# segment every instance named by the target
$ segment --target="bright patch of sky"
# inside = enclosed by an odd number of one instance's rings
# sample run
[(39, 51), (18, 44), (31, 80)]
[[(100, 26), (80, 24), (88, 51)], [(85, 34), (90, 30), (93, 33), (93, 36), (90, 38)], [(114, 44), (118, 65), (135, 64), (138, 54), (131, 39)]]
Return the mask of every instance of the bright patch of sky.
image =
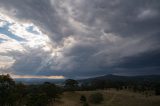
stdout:
[(62, 76), (41, 76), (27, 75), (12, 75), (12, 77), (16, 79), (19, 78), (24, 78), (28, 79), (32, 78), (41, 79), (64, 79), (66, 77)]
[(42, 33), (39, 28), (32, 23), (28, 23), (20, 22), (16, 20), (14, 20), (10, 18), (4, 14), (0, 13), (0, 54), (2, 54), (5, 56), (1, 56), (0, 59), (0, 68), (3, 68), (7, 66), (11, 66), (14, 62), (14, 59), (9, 55), (6, 54), (12, 51), (26, 52), (26, 47), (33, 48), (38, 48), (40, 47), (44, 49), (44, 51), (50, 50), (50, 48), (48, 48), (48, 46), (50, 42), (48, 36)]
[(0, 66), (1, 68), (5, 68), (10, 67), (11, 63), (12, 65), (14, 61), (13, 62), (13, 58), (6, 56), (1, 56), (0, 54)]

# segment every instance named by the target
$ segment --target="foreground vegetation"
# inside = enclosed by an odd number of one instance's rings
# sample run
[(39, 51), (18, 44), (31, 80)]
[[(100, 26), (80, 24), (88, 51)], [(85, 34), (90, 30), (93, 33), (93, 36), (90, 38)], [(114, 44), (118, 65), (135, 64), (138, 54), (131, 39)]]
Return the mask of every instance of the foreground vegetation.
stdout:
[(20, 83), (16, 84), (14, 80), (8, 75), (0, 75), (0, 106), (45, 106), (53, 104), (52, 102), (54, 102), (59, 96), (62, 92), (61, 88), (52, 83), (46, 82), (42, 84), (36, 85), (25, 85), (22, 83)]
[(71, 79), (67, 79), (64, 83), (64, 85), (59, 86), (49, 82), (45, 82), (41, 84), (31, 85), (26, 85), (22, 83), (17, 83), (9, 76), (11, 75), (0, 75), (0, 106), (120, 106), (154, 106), (160, 106), (160, 91), (159, 87), (160, 83), (155, 81), (156, 82), (141, 81), (143, 82), (129, 81), (130, 80), (120, 81), (96, 80), (91, 82), (83, 83), (79, 83), (78, 81)]
[[(151, 96), (147, 96), (141, 93), (137, 93), (125, 90), (121, 90), (117, 91), (117, 90), (112, 89), (110, 90), (106, 90), (90, 91), (82, 91), (68, 92), (64, 92), (62, 96), (61, 94), (61, 98), (59, 102), (58, 100), (53, 106), (82, 106), (84, 105), (80, 102), (80, 98), (82, 94), (83, 95), (86, 96), (89, 106), (160, 106), (160, 97), (158, 96), (153, 95)], [(103, 96), (104, 100), (99, 104), (95, 104), (90, 102), (89, 100), (89, 96), (95, 92), (99, 92), (104, 95)]]

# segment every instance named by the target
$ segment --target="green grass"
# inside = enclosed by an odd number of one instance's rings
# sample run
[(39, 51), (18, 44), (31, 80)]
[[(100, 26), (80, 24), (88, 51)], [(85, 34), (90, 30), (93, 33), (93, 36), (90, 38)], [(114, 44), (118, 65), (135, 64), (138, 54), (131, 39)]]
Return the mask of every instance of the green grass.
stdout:
[(89, 103), (89, 106), (160, 106), (160, 96), (150, 96), (146, 97), (146, 96), (139, 93), (129, 92), (131, 91), (127, 91), (121, 90), (123, 91), (109, 90), (101, 90), (99, 91), (82, 91), (70, 92), (66, 92), (62, 94), (64, 95), (61, 95), (61, 99), (60, 101), (55, 103), (54, 106), (83, 106), (80, 102), (80, 97), (81, 95), (85, 95), (87, 98), (88, 100), (89, 95), (93, 93), (94, 92), (101, 92), (103, 94), (104, 100), (101, 104), (97, 104), (97, 105)]

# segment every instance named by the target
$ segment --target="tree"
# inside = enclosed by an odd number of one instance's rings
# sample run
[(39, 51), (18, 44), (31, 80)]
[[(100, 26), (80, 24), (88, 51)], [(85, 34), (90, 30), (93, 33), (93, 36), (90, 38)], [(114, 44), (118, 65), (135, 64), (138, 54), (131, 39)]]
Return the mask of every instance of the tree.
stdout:
[(9, 74), (5, 75), (0, 75), (0, 100), (1, 106), (3, 106), (8, 105), (13, 106), (15, 102), (15, 98), (13, 98), (14, 94), (13, 93), (15, 89), (14, 90), (15, 86), (15, 83), (12, 78), (11, 78)]
[(73, 91), (77, 89), (78, 87), (78, 82), (76, 80), (72, 79), (67, 79), (65, 82), (65, 88), (68, 90)]
[(22, 83), (18, 83), (17, 85), (16, 83), (15, 90), (15, 97), (17, 100), (17, 105), (20, 106), (23, 104), (24, 104), (27, 94), (27, 86)]
[(46, 94), (47, 93), (44, 93), (42, 89), (42, 85), (30, 85), (28, 89), (27, 90), (28, 92), (27, 97), (27, 101), (26, 105), (29, 106), (47, 106), (48, 102), (49, 104), (48, 98)]
[(30, 87), (28, 96), (27, 101), (27, 106), (46, 106), (50, 104), (51, 103), (57, 99), (55, 98), (59, 98), (59, 94), (61, 94), (61, 89), (54, 84), (47, 82), (44, 83), (40, 85), (31, 85)]
[(53, 98), (54, 102), (56, 98), (59, 98), (59, 94), (61, 94), (61, 89), (59, 88), (54, 84), (47, 82), (45, 82), (42, 86), (42, 90), (47, 96), (49, 101), (52, 101)]
[(89, 100), (91, 103), (98, 104), (102, 102), (103, 100), (103, 95), (100, 93), (94, 93), (90, 95)]
[(27, 106), (47, 106), (48, 102), (48, 99), (46, 94), (44, 93), (39, 93), (37, 94), (30, 94), (28, 97)]

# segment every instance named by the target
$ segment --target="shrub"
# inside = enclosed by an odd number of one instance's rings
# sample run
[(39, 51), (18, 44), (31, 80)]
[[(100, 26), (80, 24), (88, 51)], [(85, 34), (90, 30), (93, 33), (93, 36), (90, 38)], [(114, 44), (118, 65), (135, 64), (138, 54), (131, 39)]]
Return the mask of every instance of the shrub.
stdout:
[(86, 102), (86, 98), (83, 94), (80, 98), (80, 101), (83, 102), (81, 103)]
[(38, 93), (40, 94), (32, 94), (28, 96), (27, 106), (47, 106), (48, 102), (48, 99), (47, 95), (43, 93)]
[(84, 101), (83, 106), (89, 106), (89, 105), (86, 101), (85, 103)]
[(102, 102), (103, 100), (103, 95), (100, 93), (94, 93), (89, 96), (89, 100), (91, 103), (98, 104)]
[(160, 95), (160, 84), (157, 84), (155, 87), (155, 95)]

